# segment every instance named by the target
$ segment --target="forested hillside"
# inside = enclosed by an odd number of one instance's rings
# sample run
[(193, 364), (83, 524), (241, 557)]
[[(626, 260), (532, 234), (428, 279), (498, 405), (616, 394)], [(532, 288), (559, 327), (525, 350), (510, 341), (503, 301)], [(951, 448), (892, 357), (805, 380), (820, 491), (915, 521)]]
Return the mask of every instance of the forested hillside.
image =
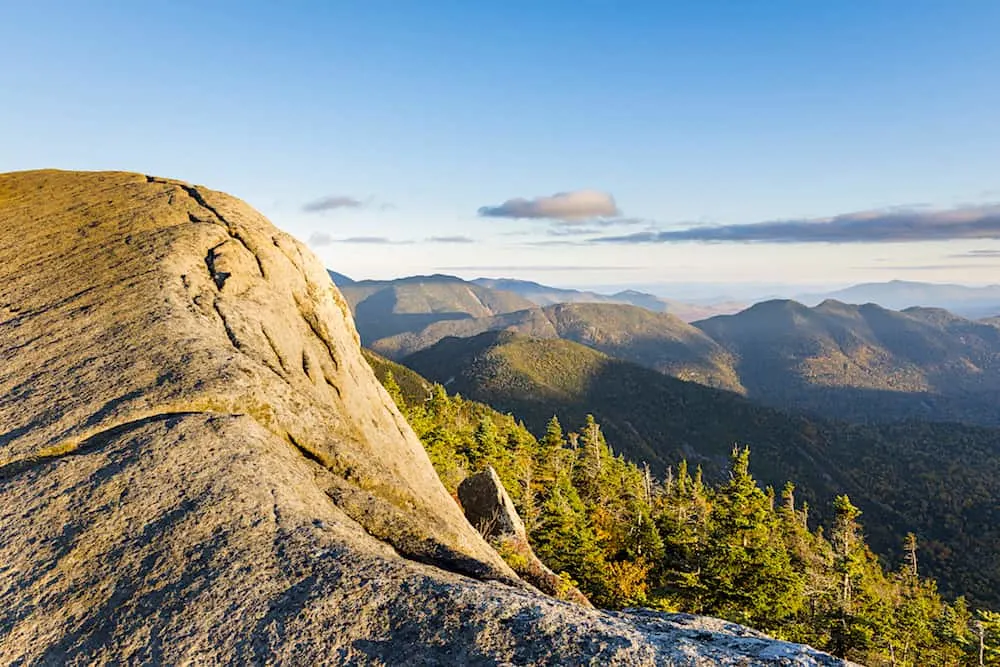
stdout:
[(912, 308), (897, 312), (872, 304), (856, 306), (828, 300), (811, 309), (793, 301), (767, 301), (735, 315), (714, 317), (694, 324), (734, 356), (737, 374), (750, 397), (775, 406), (807, 410), (821, 415), (854, 421), (883, 421), (909, 418), (1000, 425), (1000, 329), (935, 308)]
[(446, 337), (469, 337), (488, 331), (510, 331), (538, 338), (559, 338), (577, 342), (610, 355), (648, 367), (668, 375), (710, 386), (737, 391), (742, 390), (729, 353), (700, 330), (667, 313), (658, 313), (636, 306), (606, 303), (574, 303), (556, 305), (481, 318), (440, 321), (430, 325), (420, 331), (404, 333), (374, 341), (369, 346), (383, 355), (396, 360), (431, 346)]
[(648, 462), (657, 476), (682, 457), (703, 468), (708, 479), (723, 480), (733, 443), (748, 444), (754, 453), (754, 471), (761, 480), (778, 488), (788, 479), (800, 485), (799, 496), (823, 511), (838, 493), (849, 493), (866, 514), (870, 541), (879, 553), (898, 559), (904, 534), (913, 530), (926, 547), (925, 565), (949, 594), (965, 594), (978, 601), (1000, 602), (1000, 506), (1000, 430), (950, 424), (916, 423), (853, 425), (803, 417), (758, 405), (738, 395), (680, 381), (564, 340), (537, 340), (505, 332), (492, 332), (469, 339), (447, 339), (405, 361), (428, 379), (445, 383), (449, 390), (518, 416), (535, 433), (540, 435), (553, 414), (566, 424), (582, 423), (588, 413), (596, 416), (615, 451), (638, 463)]
[(712, 614), (760, 628), (780, 638), (804, 642), (868, 665), (977, 665), (979, 622), (988, 659), (1000, 659), (1000, 614), (971, 610), (963, 598), (948, 602), (939, 595), (935, 581), (924, 576), (925, 545), (911, 533), (901, 539), (901, 557), (883, 564), (866, 544), (862, 512), (846, 494), (832, 498), (821, 526), (792, 483), (761, 488), (751, 472), (750, 449), (731, 448), (724, 478), (708, 483), (700, 470), (681, 460), (661, 477), (613, 453), (598, 422), (588, 415), (569, 433), (552, 417), (538, 439), (512, 417), (454, 395), (400, 366), (369, 353), (370, 363), (419, 435), (448, 490), (452, 492), (468, 473), (493, 465), (514, 500), (536, 552), (546, 564), (577, 585), (599, 606), (614, 608), (638, 606)]
[[(397, 361), (451, 336), (470, 337), (488, 331), (507, 330), (538, 338), (563, 338), (680, 379), (738, 392), (769, 406), (808, 412), (822, 417), (855, 422), (920, 420), (1000, 426), (1000, 329), (991, 322), (967, 319), (938, 308), (913, 307), (897, 312), (872, 304), (856, 306), (829, 299), (812, 308), (788, 299), (762, 302), (740, 312), (687, 323), (636, 296), (633, 305), (610, 302), (612, 297), (571, 290), (554, 290), (531, 282), (486, 280), (470, 282), (447, 276), (420, 276), (392, 281), (364, 281), (344, 286), (364, 344)], [(517, 288), (521, 294), (485, 286)], [(575, 303), (549, 303), (563, 297)]]
[(534, 307), (533, 303), (515, 294), (479, 286), (450, 276), (433, 275), (412, 277), (390, 281), (357, 281), (338, 286), (351, 307), (357, 328), (365, 344), (378, 339), (404, 332), (417, 331), (437, 321), (485, 317)]

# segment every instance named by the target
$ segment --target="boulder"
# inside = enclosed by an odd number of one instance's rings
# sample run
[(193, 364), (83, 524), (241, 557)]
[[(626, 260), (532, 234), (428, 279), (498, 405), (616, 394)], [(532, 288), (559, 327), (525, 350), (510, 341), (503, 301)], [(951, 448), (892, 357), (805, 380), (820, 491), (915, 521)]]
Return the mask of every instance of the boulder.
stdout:
[(522, 582), (464, 517), (438, 480), (419, 442), (363, 359), (347, 305), (312, 252), (237, 198), (183, 182), (130, 173), (37, 171), (0, 175), (0, 664), (173, 664), (177, 663), (423, 665), (482, 664), (840, 664), (830, 656), (716, 620), (638, 612), (606, 613), (551, 599)]
[(458, 495), (467, 519), (494, 546), (504, 559), (521, 578), (547, 594), (588, 607), (593, 605), (568, 577), (558, 575), (542, 563), (530, 545), (524, 525), (497, 473), (491, 466), (483, 471), (469, 476), (458, 486)]
[(508, 535), (526, 539), (525, 527), (499, 477), (493, 467), (487, 467), (484, 471), (471, 475), (461, 482), (458, 488), (459, 499), (467, 519), (487, 539)]

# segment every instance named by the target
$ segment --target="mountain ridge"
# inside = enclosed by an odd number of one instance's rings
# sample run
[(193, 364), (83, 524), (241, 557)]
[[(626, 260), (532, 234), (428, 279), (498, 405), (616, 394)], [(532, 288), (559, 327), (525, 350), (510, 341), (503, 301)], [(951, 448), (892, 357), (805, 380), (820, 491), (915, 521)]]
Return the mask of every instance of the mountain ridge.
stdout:
[(341, 291), (351, 308), (357, 326), (365, 343), (401, 333), (417, 330), (439, 321), (477, 318), (532, 308), (533, 303), (515, 294), (474, 285), (453, 276), (436, 274), (385, 281), (364, 280), (341, 286)]
[(1000, 284), (975, 287), (966, 285), (898, 280), (863, 283), (825, 293), (808, 293), (799, 295), (795, 298), (807, 304), (813, 304), (828, 298), (832, 298), (853, 304), (876, 303), (888, 309), (900, 310), (916, 306), (944, 308), (971, 319), (981, 318), (1000, 310)]
[[(939, 308), (913, 307), (897, 312), (875, 304), (854, 305), (828, 298), (812, 308), (788, 299), (758, 303), (736, 315), (720, 316), (693, 323), (735, 358), (735, 371), (750, 397), (775, 406), (809, 410), (818, 414), (858, 421), (910, 418), (997, 424), (996, 413), (990, 407), (1000, 394), (1000, 332), (986, 324), (964, 318)], [(872, 401), (873, 392), (880, 392), (884, 400)]]
[(717, 314), (735, 312), (741, 308), (742, 304), (726, 302), (710, 305), (661, 297), (634, 289), (627, 289), (609, 294), (600, 293), (594, 291), (552, 287), (532, 281), (503, 278), (478, 278), (470, 281), (482, 286), (514, 292), (542, 307), (562, 303), (615, 303), (639, 306), (658, 313), (669, 313), (687, 322)]
[(371, 342), (369, 346), (374, 350), (396, 360), (432, 345), (443, 338), (451, 336), (467, 337), (493, 330), (515, 331), (540, 338), (560, 338), (582, 343), (602, 352), (647, 366), (672, 376), (699, 381), (704, 384), (742, 392), (741, 384), (732, 370), (728, 352), (695, 327), (667, 313), (656, 313), (637, 306), (606, 303), (561, 303), (489, 317), (437, 322), (418, 332), (400, 334)]

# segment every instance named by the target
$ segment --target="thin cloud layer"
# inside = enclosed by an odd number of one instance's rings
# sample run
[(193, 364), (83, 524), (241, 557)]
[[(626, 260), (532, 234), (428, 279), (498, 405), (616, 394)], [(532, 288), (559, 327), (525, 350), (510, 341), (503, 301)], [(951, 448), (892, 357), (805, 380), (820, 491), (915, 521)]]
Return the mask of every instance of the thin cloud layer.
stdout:
[(519, 219), (537, 219), (566, 222), (574, 222), (619, 216), (620, 212), (613, 197), (609, 193), (593, 190), (577, 190), (579, 191), (557, 193), (551, 196), (530, 199), (520, 198), (510, 199), (497, 206), (485, 206), (478, 209), (478, 214), (483, 217)]
[(472, 265), (468, 266), (457, 266), (435, 267), (434, 271), (463, 272), (478, 272), (482, 273), (489, 272), (542, 271), (634, 271), (646, 268), (639, 266), (579, 265), (526, 265), (522, 266), (512, 265)]
[(326, 233), (322, 232), (313, 232), (308, 239), (308, 245), (315, 247), (321, 247), (331, 245), (334, 241), (333, 237)]
[(324, 232), (313, 232), (308, 239), (308, 245), (315, 247), (319, 247), (328, 246), (337, 243), (360, 244), (383, 245), (408, 244), (412, 242), (404, 241), (393, 240), (387, 237), (377, 236), (357, 236), (342, 238), (335, 238)]
[(309, 213), (316, 213), (345, 208), (359, 208), (364, 207), (365, 203), (355, 198), (347, 196), (328, 196), (314, 200), (303, 205), (302, 210)]
[(991, 268), (995, 265), (987, 264), (956, 264), (928, 264), (916, 265), (866, 266), (852, 267), (858, 269), (864, 269), (895, 272), (902, 271), (918, 271), (963, 270), (983, 268)]
[(833, 244), (938, 241), (964, 239), (1000, 239), (1000, 205), (993, 204), (945, 210), (899, 209), (851, 213), (829, 218), (762, 222), (758, 223), (692, 227), (679, 230), (644, 232), (626, 235), (596, 238), (594, 242), (615, 243), (666, 243), (688, 241), (751, 243), (829, 243)]
[[(377, 245), (410, 245), (418, 242), (413, 240), (398, 240), (382, 236), (355, 236), (340, 238), (335, 238), (324, 232), (313, 232), (308, 239), (308, 245), (315, 247), (328, 246), (337, 243)], [(474, 238), (457, 235), (455, 236), (436, 236), (423, 239), (423, 243), (458, 244), (471, 244), (476, 242)]]
[(456, 235), (458, 236), (437, 236), (429, 237), (424, 241), (432, 243), (457, 244), (468, 244), (475, 243), (475, 240), (466, 236)]
[(403, 241), (393, 240), (387, 237), (377, 236), (354, 236), (335, 240), (340, 243), (361, 244), (387, 245), (392, 244), (408, 244), (412, 242), (408, 241)]
[(579, 236), (606, 233), (608, 228), (644, 225), (650, 226), (650, 221), (639, 218), (628, 218), (619, 217), (615, 218), (590, 219), (575, 221), (554, 221), (545, 233), (550, 236)]
[(950, 258), (967, 259), (1000, 258), (1000, 249), (975, 249), (962, 253), (949, 255)]

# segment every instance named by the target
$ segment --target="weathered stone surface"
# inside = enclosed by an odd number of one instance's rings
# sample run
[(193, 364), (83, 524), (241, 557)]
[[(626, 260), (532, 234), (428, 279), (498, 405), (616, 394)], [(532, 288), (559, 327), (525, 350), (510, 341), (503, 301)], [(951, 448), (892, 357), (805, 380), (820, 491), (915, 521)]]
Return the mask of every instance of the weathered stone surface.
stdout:
[(499, 477), (491, 466), (481, 472), (471, 475), (461, 482), (458, 488), (459, 499), (467, 519), (482, 534), (489, 539), (505, 535), (512, 535), (522, 538), (526, 537), (525, 527)]
[(134, 174), (41, 171), (0, 175), (0, 664), (182, 663), (297, 664), (837, 664), (830, 658), (800, 646), (781, 644), (720, 621), (663, 615), (602, 613), (544, 597), (522, 583), (467, 521), (440, 485), (422, 448), (362, 359), (346, 305), (315, 256), (238, 199), (200, 187)]

